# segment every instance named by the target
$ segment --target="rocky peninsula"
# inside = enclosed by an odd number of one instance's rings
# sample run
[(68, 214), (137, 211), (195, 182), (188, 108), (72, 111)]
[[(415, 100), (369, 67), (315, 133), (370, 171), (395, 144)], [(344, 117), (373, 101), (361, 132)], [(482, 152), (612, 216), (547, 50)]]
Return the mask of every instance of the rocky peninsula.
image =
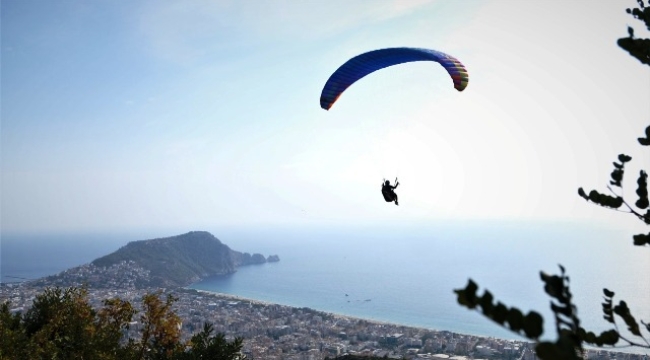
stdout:
[(130, 285), (139, 288), (165, 287), (169, 288), (186, 286), (212, 276), (230, 274), (235, 272), (238, 267), (279, 261), (278, 255), (272, 255), (267, 258), (261, 254), (234, 251), (209, 232), (203, 231), (193, 231), (183, 234), (169, 237), (136, 241), (131, 242), (112, 253), (97, 259), (88, 264), (67, 270), (59, 274), (42, 279), (45, 283), (88, 283), (95, 287), (114, 286), (118, 284), (106, 283), (107, 277), (98, 275), (114, 271), (128, 265)]

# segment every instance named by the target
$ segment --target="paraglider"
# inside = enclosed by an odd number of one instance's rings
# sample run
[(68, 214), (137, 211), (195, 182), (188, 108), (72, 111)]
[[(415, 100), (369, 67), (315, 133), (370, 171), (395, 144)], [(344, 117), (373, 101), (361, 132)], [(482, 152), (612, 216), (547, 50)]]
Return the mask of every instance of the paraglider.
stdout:
[[(388, 67), (409, 62), (422, 61), (436, 62), (444, 68), (451, 78), (455, 89), (460, 92), (467, 87), (469, 79), (468, 73), (464, 65), (454, 57), (436, 50), (420, 48), (398, 47), (400, 48), (387, 48), (370, 51), (356, 56), (348, 60), (333, 73), (326, 82), (322, 90), (320, 100), (321, 109), (329, 110), (345, 90), (357, 81), (378, 70)], [(382, 194), (386, 202), (393, 202), (398, 205), (398, 197), (394, 190), (399, 184), (396, 177), (395, 185), (391, 186), (390, 181), (384, 180), (382, 184)]]
[(395, 202), (395, 205), (399, 205), (398, 203), (398, 199), (397, 195), (394, 191), (394, 190), (399, 184), (396, 177), (395, 182), (396, 182), (394, 186), (391, 186), (390, 181), (384, 179), (383, 183), (382, 184), (382, 194), (386, 202)]
[(468, 83), (468, 74), (463, 64), (454, 57), (438, 51), (429, 49), (401, 47), (399, 48), (389, 48), (370, 51), (354, 57), (349, 60), (339, 67), (330, 77), (327, 81), (321, 93), (320, 102), (322, 108), (326, 110), (330, 109), (340, 96), (347, 88), (360, 79), (371, 73), (384, 68), (404, 63), (418, 61), (430, 61), (437, 62), (446, 69), (453, 81), (454, 87), (459, 91), (463, 91), (466, 87)]

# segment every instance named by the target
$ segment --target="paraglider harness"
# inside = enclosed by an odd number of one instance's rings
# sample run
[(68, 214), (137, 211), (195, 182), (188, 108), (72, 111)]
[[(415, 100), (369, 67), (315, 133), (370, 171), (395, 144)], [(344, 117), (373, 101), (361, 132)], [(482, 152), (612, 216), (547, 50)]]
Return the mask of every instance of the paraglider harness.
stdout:
[(391, 202), (395, 201), (396, 195), (393, 190), (399, 185), (397, 178), (395, 180), (395, 186), (387, 185), (386, 186), (386, 181), (385, 177), (382, 183), (382, 194), (386, 202)]

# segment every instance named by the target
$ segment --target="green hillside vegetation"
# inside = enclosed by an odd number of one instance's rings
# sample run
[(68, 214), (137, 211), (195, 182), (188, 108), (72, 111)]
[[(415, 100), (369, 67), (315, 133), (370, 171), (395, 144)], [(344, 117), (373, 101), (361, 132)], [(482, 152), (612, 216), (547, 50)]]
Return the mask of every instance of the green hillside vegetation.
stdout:
[(207, 231), (194, 231), (188, 233), (171, 237), (130, 242), (125, 246), (114, 252), (93, 261), (94, 266), (107, 267), (123, 261), (133, 261), (145, 269), (150, 271), (150, 286), (185, 286), (204, 277), (235, 272), (238, 265), (246, 265), (240, 259), (244, 257), (241, 253), (232, 250)]
[(104, 300), (102, 308), (96, 310), (89, 303), (87, 291), (82, 288), (47, 289), (36, 297), (31, 308), (24, 313), (11, 313), (8, 302), (0, 304), (0, 359), (77, 359), (100, 360), (178, 360), (205, 359), (242, 360), (247, 358), (241, 352), (243, 338), (227, 341), (222, 333), (215, 333), (212, 324), (206, 323), (201, 331), (193, 335), (189, 341), (181, 341), (180, 317), (171, 309), (175, 299), (170, 296), (163, 298), (159, 292), (145, 295), (142, 300), (143, 313), (138, 320), (143, 325), (137, 338), (126, 338), (125, 334), (136, 312), (132, 304), (117, 298)]

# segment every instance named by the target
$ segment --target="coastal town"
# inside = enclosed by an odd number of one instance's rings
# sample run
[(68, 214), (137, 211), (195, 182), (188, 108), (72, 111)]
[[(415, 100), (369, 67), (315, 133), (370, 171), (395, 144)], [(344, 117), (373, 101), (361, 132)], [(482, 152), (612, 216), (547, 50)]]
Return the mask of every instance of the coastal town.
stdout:
[[(171, 295), (175, 298), (174, 311), (182, 319), (182, 333), (185, 340), (200, 330), (205, 322), (211, 323), (216, 331), (225, 334), (227, 339), (244, 338), (242, 352), (250, 359), (282, 359), (305, 360), (332, 359), (346, 355), (376, 357), (392, 359), (438, 359), (461, 360), (497, 359), (510, 360), (535, 360), (534, 344), (528, 342), (467, 335), (438, 330), (418, 328), (366, 320), (303, 308), (291, 307), (181, 287), (177, 288), (143, 288), (136, 285), (145, 281), (149, 273), (132, 262), (125, 261), (108, 267), (99, 267), (89, 264), (67, 270), (58, 275), (37, 280), (18, 283), (5, 283), (0, 285), (0, 304), (8, 301), (12, 312), (23, 312), (28, 310), (36, 296), (48, 287), (86, 286), (90, 303), (99, 309), (103, 300), (117, 297), (130, 302), (138, 309), (142, 298), (145, 294), (159, 292), (161, 296)], [(589, 349), (585, 352), (585, 359), (610, 360), (650, 360), (648, 355)], [(137, 338), (140, 331), (139, 322), (140, 317), (137, 313), (131, 322), (127, 336)]]

